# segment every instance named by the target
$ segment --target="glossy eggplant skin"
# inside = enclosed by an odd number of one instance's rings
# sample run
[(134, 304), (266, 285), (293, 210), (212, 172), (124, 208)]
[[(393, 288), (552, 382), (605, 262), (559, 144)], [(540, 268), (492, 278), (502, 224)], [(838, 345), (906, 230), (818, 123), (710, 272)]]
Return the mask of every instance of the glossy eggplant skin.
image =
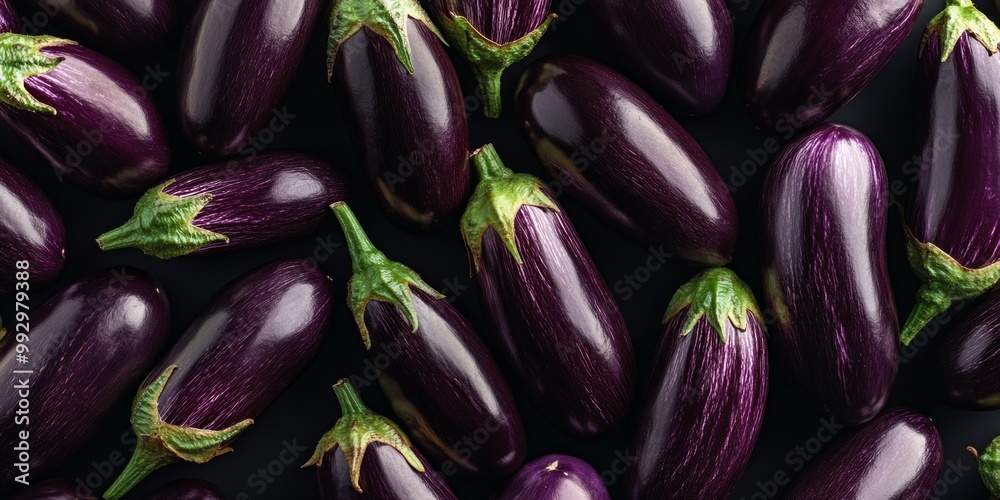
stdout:
[(364, 27), (341, 46), (334, 66), (333, 76), (342, 104), (341, 108), (353, 123), (352, 132), (356, 150), (362, 157), (370, 180), (376, 190), (383, 210), (394, 223), (408, 230), (421, 231), (432, 228), (461, 209), (469, 191), (471, 178), (468, 162), (469, 141), (464, 101), (458, 77), (441, 43), (423, 23), (408, 17), (406, 24), (414, 71), (411, 75), (397, 58), (392, 46), (386, 39)]
[(508, 483), (504, 490), (498, 495), (497, 500), (610, 500), (610, 495), (601, 478), (589, 464), (575, 457), (557, 454), (551, 454), (539, 458), (525, 465)]
[(702, 114), (712, 110), (719, 104), (725, 94), (734, 53), (735, 37), (729, 11), (724, 0), (597, 0), (590, 5), (599, 31), (615, 58), (639, 84), (657, 97), (669, 110), (688, 115)]
[(98, 500), (94, 496), (80, 493), (77, 486), (67, 481), (61, 480), (49, 480), (38, 483), (35, 483), (30, 486), (19, 491), (8, 500)]
[[(166, 296), (151, 277), (139, 269), (117, 268), (100, 271), (76, 281), (55, 294), (31, 312), (30, 335), (31, 349), (28, 366), (17, 362), (14, 342), (8, 342), (0, 354), (0, 368), (6, 373), (27, 368), (33, 370), (30, 379), (31, 412), (30, 417), (31, 475), (41, 474), (58, 466), (77, 451), (103, 423), (103, 418), (114, 405), (125, 398), (138, 379), (152, 363), (166, 340), (169, 326), (169, 309)], [(20, 399), (18, 390), (0, 391), (0, 442), (8, 451), (17, 444), (17, 433), (26, 428), (15, 424), (14, 416)], [(20, 474), (9, 459), (0, 470), (0, 491), (15, 485), (14, 477)], [(8, 337), (24, 331), (10, 323)]]
[(97, 52), (78, 45), (57, 45), (41, 49), (42, 54), (51, 58), (65, 58), (48, 73), (27, 77), (25, 88), (37, 99), (58, 112), (54, 115), (31, 111), (0, 103), (0, 118), (50, 163), (60, 179), (65, 178), (97, 197), (120, 198), (139, 193), (167, 176), (171, 153), (163, 123), (152, 99), (137, 79), (122, 66)]
[(418, 473), (396, 449), (380, 443), (372, 443), (366, 450), (362, 464), (359, 484), (363, 492), (359, 492), (353, 487), (348, 467), (342, 450), (338, 446), (327, 453), (318, 469), (318, 480), (321, 500), (453, 500), (458, 499), (434, 469), (429, 464), (419, 451), (414, 451), (425, 469), (424, 473)]
[(224, 500), (225, 498), (213, 484), (207, 481), (199, 479), (178, 479), (167, 484), (159, 488), (149, 495), (144, 498), (144, 500)]
[(1000, 408), (1000, 289), (994, 289), (979, 299), (972, 308), (951, 330), (935, 354), (936, 378), (939, 382), (944, 400), (951, 405), (966, 410), (992, 410)]
[(827, 451), (822, 454), (794, 479), (784, 497), (790, 500), (823, 498), (852, 499), (876, 499), (922, 500), (928, 498), (935, 486), (943, 463), (942, 443), (937, 430), (930, 419), (909, 409), (897, 408), (886, 412), (854, 433), (839, 440)]
[(856, 96), (874, 77), (890, 59), (910, 32), (918, 18), (923, 0), (876, 0), (852, 2), (831, 2), (824, 0), (773, 0), (763, 3), (750, 29), (737, 79), (739, 91), (750, 118), (762, 129), (789, 130), (803, 129), (823, 121)]
[(841, 125), (822, 125), (793, 142), (780, 155), (768, 173), (763, 196), (763, 219), (765, 227), (764, 285), (768, 310), (773, 311), (777, 320), (770, 332), (777, 348), (773, 351), (798, 396), (817, 412), (853, 424), (865, 423), (876, 416), (885, 403), (896, 373), (899, 350), (898, 325), (887, 272), (885, 244), (888, 205), (886, 173), (881, 159), (873, 144), (858, 131)]
[(45, 195), (35, 183), (18, 171), (7, 161), (0, 159), (0, 241), (5, 242), (0, 248), (0, 293), (14, 292), (16, 283), (16, 262), (24, 260), (29, 261), (30, 285), (43, 286), (55, 280), (65, 267), (66, 232), (61, 217)]
[[(721, 176), (695, 140), (648, 95), (620, 74), (601, 64), (576, 56), (555, 56), (536, 62), (523, 76), (517, 92), (517, 105), (527, 135), (546, 170), (564, 186), (570, 194), (611, 225), (644, 245), (663, 245), (667, 251), (689, 261), (710, 266), (725, 265), (731, 258), (738, 238), (739, 224), (735, 203)], [(580, 156), (579, 151), (590, 151), (589, 156)]]
[(247, 139), (258, 134), (283, 98), (303, 54), (311, 31), (323, 4), (323, 0), (205, 0), (200, 3), (186, 34), (181, 50), (179, 74), (179, 113), (182, 128), (188, 140), (201, 153), (211, 157), (221, 157), (234, 154), (246, 145)]
[(21, 24), (19, 16), (10, 2), (10, 0), (0, 0), (0, 33), (5, 32), (21, 32)]

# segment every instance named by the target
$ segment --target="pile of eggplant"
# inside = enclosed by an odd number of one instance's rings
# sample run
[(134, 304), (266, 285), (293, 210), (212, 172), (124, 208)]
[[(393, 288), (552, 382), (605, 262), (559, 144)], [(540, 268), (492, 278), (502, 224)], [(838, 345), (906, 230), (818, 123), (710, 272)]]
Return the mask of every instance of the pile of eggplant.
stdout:
[[(971, 452), (982, 480), (978, 495), (1000, 498), (1000, 437), (973, 444), (943, 439), (932, 417), (1000, 409), (1000, 28), (970, 0), (737, 0), (590, 0), (593, 40), (576, 40), (559, 27), (578, 11), (548, 0), (0, 0), (0, 116), (7, 144), (0, 144), (0, 298), (6, 321), (0, 325), (0, 396), (0, 497), (16, 499), (224, 499), (233, 492), (202, 478), (164, 475), (163, 468), (194, 475), (224, 454), (266, 464), (247, 441), (288, 412), (274, 402), (313, 382), (332, 387), (340, 411), (323, 417), (329, 427), (295, 429), (317, 441), (280, 479), (261, 496), (335, 500), (424, 500), (464, 498), (463, 483), (497, 500), (730, 499), (753, 460), (761, 461), (781, 421), (812, 414), (837, 434), (790, 475), (779, 468), (750, 498), (829, 499), (936, 499), (954, 485), (944, 464)], [(895, 57), (914, 62), (916, 111), (893, 119), (917, 124), (901, 227), (891, 215), (897, 172), (882, 161), (882, 134), (827, 120), (861, 93)], [(756, 194), (726, 183), (715, 157), (688, 130), (691, 114), (714, 120), (731, 99), (746, 115), (737, 125), (776, 137)], [(298, 72), (325, 80), (310, 99), (334, 102), (354, 152), (329, 159), (309, 144), (272, 152), (273, 135), (290, 126), (277, 111), (289, 94), (312, 88), (293, 79)], [(680, 286), (659, 298), (657, 315), (642, 317), (601, 272), (609, 242), (668, 256)], [(171, 315), (172, 288), (135, 262), (183, 277), (208, 262), (240, 271), (194, 317)], [(87, 443), (103, 429), (131, 437), (130, 450), (99, 489), (62, 474), (73, 459), (95, 460)], [(419, 274), (439, 243), (468, 256), (447, 271), (466, 272), (481, 307), (449, 297)], [(955, 411), (924, 404), (910, 409), (897, 389), (917, 343), (927, 346), (928, 391)], [(103, 233), (85, 235), (65, 217), (82, 196), (133, 205), (132, 216), (95, 220)], [(306, 241), (329, 232), (346, 250), (253, 262), (252, 249)], [(917, 299), (901, 323), (889, 270), (906, 259)], [(154, 91), (148, 62), (176, 56), (174, 82)], [(327, 360), (331, 351), (365, 353), (366, 377)], [(572, 53), (582, 41), (607, 48), (609, 65)], [(917, 54), (900, 52), (924, 12), (929, 16)], [(597, 249), (592, 221), (618, 236)], [(334, 399), (309, 389), (310, 408), (322, 409)], [(744, 13), (753, 17), (744, 36), (733, 25)], [(399, 256), (397, 240), (425, 242)], [(786, 388), (796, 401), (779, 400), (768, 391)], [(175, 164), (194, 155), (199, 166), (178, 170)], [(546, 433), (569, 445), (542, 447)], [(609, 442), (620, 451), (612, 457), (597, 453)], [(39, 158), (12, 162), (20, 149)], [(508, 139), (523, 135), (522, 155)], [(332, 331), (342, 315), (350, 331)], [(326, 46), (325, 62), (310, 46)]]

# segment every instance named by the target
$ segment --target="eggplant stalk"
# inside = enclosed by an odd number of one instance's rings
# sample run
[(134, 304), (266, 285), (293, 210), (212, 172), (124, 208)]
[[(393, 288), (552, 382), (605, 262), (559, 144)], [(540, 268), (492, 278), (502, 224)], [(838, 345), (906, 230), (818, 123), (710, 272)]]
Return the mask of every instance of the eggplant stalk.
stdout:
[(667, 323), (677, 314), (685, 308), (690, 307), (681, 333), (684, 337), (692, 331), (701, 317), (706, 316), (709, 322), (719, 335), (723, 343), (727, 343), (728, 339), (725, 334), (725, 323), (730, 322), (738, 331), (746, 331), (749, 319), (747, 315), (752, 314), (760, 320), (762, 316), (751, 291), (748, 286), (727, 268), (714, 268), (705, 271), (679, 288), (671, 300), (663, 320), (663, 324)]
[(50, 36), (32, 36), (13, 33), (1, 33), (0, 38), (0, 102), (29, 111), (52, 115), (58, 114), (56, 109), (39, 101), (26, 90), (24, 82), (27, 78), (50, 72), (65, 59), (61, 57), (50, 57), (42, 53), (41, 48), (64, 45), (75, 45), (75, 42)]
[(941, 63), (946, 62), (963, 34), (968, 32), (988, 50), (990, 54), (996, 54), (1000, 45), (1000, 29), (984, 14), (975, 7), (972, 0), (947, 0), (945, 8), (931, 20), (923, 38), (920, 51), (922, 55), (927, 42), (931, 35), (935, 33), (940, 33), (942, 48)]
[(970, 452), (977, 463), (979, 472), (984, 483), (994, 499), (1000, 498), (1000, 437), (997, 437), (989, 444), (982, 454), (979, 454), (975, 448), (970, 445), (966, 450)]

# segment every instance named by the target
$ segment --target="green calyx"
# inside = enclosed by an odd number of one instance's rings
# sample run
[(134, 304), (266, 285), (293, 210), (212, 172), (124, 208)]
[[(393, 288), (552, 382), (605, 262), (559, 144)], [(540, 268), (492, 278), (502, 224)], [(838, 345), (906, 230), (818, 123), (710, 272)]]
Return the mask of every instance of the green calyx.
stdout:
[(202, 194), (194, 196), (177, 197), (163, 192), (174, 180), (169, 180), (147, 191), (136, 204), (133, 216), (123, 225), (105, 233), (97, 239), (98, 245), (105, 251), (131, 247), (137, 248), (148, 255), (162, 259), (168, 259), (189, 254), (213, 242), (230, 243), (227, 236), (200, 228), (193, 224), (193, 220), (199, 213), (213, 198), (211, 194)]
[(972, 0), (947, 0), (945, 9), (930, 21), (925, 32), (920, 51), (922, 55), (930, 35), (939, 32), (942, 46), (941, 62), (947, 61), (962, 35), (967, 32), (984, 46), (990, 54), (995, 54), (1000, 48), (1000, 29), (984, 14), (975, 7)]
[(535, 206), (559, 212), (559, 208), (550, 196), (539, 179), (527, 174), (516, 174), (504, 165), (492, 144), (487, 144), (473, 153), (470, 158), (481, 179), (472, 196), (466, 211), (461, 220), (462, 234), (476, 271), (480, 268), (482, 256), (482, 247), (484, 235), (487, 229), (491, 227), (496, 231), (518, 264), (524, 263), (515, 242), (515, 222), (517, 214), (523, 206)]
[(371, 348), (371, 339), (365, 321), (365, 310), (369, 302), (373, 300), (389, 303), (398, 307), (410, 323), (413, 333), (418, 330), (418, 321), (412, 297), (411, 287), (421, 290), (436, 299), (444, 299), (443, 295), (423, 281), (418, 274), (406, 266), (390, 260), (373, 245), (353, 213), (345, 202), (337, 202), (331, 206), (344, 232), (352, 259), (353, 275), (349, 283), (348, 301), (366, 348)]
[(985, 485), (990, 492), (993, 498), (1000, 498), (1000, 437), (997, 437), (990, 443), (981, 455), (972, 446), (966, 447), (977, 462), (980, 475)]
[(181, 460), (202, 464), (233, 449), (223, 446), (254, 422), (248, 419), (222, 430), (209, 430), (178, 426), (161, 421), (158, 409), (158, 400), (176, 365), (171, 365), (150, 384), (139, 392), (133, 404), (131, 422), (138, 440), (135, 451), (124, 471), (103, 495), (106, 500), (114, 500), (122, 497), (150, 473), (171, 463)]
[(444, 38), (417, 0), (335, 0), (330, 14), (327, 53), (328, 78), (332, 78), (335, 61), (341, 45), (363, 28), (367, 27), (386, 39), (392, 45), (398, 59), (411, 75), (414, 71), (406, 22), (409, 17), (423, 23), (445, 44)]
[(715, 268), (704, 271), (680, 287), (673, 296), (662, 322), (666, 323), (687, 307), (688, 313), (681, 333), (684, 337), (693, 330), (700, 318), (705, 317), (720, 336), (722, 342), (726, 344), (725, 323), (730, 322), (736, 330), (743, 331), (747, 329), (749, 320), (748, 315), (752, 314), (760, 321), (762, 316), (750, 288), (731, 271), (725, 268)]
[(57, 109), (39, 101), (26, 90), (25, 85), (26, 78), (50, 72), (64, 60), (60, 57), (49, 57), (41, 52), (42, 48), (64, 45), (75, 45), (75, 42), (51, 36), (32, 36), (13, 33), (1, 33), (0, 38), (0, 102), (32, 112), (56, 115)]
[(324, 456), (330, 451), (339, 446), (347, 462), (353, 486), (357, 492), (363, 493), (360, 483), (361, 468), (366, 450), (372, 443), (379, 443), (393, 448), (401, 454), (413, 469), (420, 473), (424, 473), (425, 469), (404, 432), (391, 420), (368, 409), (348, 380), (343, 379), (333, 386), (343, 413), (332, 429), (321, 438), (313, 455), (302, 467), (322, 465)]

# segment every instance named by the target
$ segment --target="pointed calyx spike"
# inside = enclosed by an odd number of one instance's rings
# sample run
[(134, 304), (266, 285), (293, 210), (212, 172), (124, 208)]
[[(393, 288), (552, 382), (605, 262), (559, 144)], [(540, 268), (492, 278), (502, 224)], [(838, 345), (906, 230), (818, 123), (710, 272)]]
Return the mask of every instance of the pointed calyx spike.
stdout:
[(115, 500), (122, 497), (151, 472), (180, 460), (203, 464), (215, 457), (233, 451), (224, 445), (254, 422), (248, 419), (222, 430), (209, 430), (178, 426), (161, 421), (158, 406), (158, 400), (176, 365), (171, 365), (146, 387), (140, 390), (133, 404), (131, 422), (138, 441), (134, 453), (125, 469), (103, 496), (108, 500)]
[(50, 72), (65, 59), (60, 57), (49, 57), (41, 52), (42, 48), (64, 45), (75, 45), (75, 42), (50, 36), (32, 36), (13, 33), (1, 33), (0, 38), (0, 102), (29, 111), (53, 115), (57, 114), (58, 110), (37, 100), (25, 87), (25, 79)]
[(980, 455), (972, 445), (966, 448), (973, 456), (977, 463), (979, 472), (984, 484), (990, 492), (993, 498), (1000, 498), (1000, 437), (996, 437)]
[(483, 240), (486, 230), (491, 227), (496, 231), (518, 264), (523, 263), (515, 242), (515, 223), (517, 214), (523, 206), (535, 206), (559, 212), (559, 208), (539, 179), (527, 174), (516, 174), (504, 165), (492, 144), (488, 144), (471, 154), (472, 162), (481, 179), (461, 220), (462, 233), (475, 270), (479, 269), (481, 264)]
[(413, 333), (418, 330), (418, 319), (412, 296), (411, 286), (436, 299), (444, 299), (443, 295), (423, 281), (417, 273), (402, 264), (389, 260), (382, 252), (375, 248), (353, 213), (345, 202), (337, 202), (331, 206), (344, 232), (352, 259), (353, 275), (349, 283), (348, 301), (366, 348), (371, 348), (371, 340), (365, 321), (365, 310), (369, 302), (373, 300), (389, 303), (398, 307), (410, 323)]
[(145, 254), (162, 259), (168, 259), (189, 254), (213, 242), (230, 243), (227, 236), (197, 227), (193, 224), (193, 220), (212, 199), (212, 195), (207, 193), (194, 196), (177, 197), (163, 192), (174, 180), (170, 180), (148, 190), (136, 204), (133, 216), (123, 225), (100, 236), (96, 241), (101, 249), (106, 251), (130, 247), (138, 248)]
[(946, 5), (943, 11), (933, 18), (929, 23), (923, 37), (920, 53), (922, 55), (929, 37), (938, 32), (941, 40), (941, 62), (947, 61), (962, 35), (967, 32), (984, 46), (990, 54), (995, 54), (1000, 48), (1000, 29), (983, 13), (976, 8), (972, 0), (946, 0)]
[(359, 493), (363, 493), (360, 483), (361, 468), (365, 453), (370, 444), (379, 443), (393, 448), (401, 454), (413, 469), (420, 473), (424, 473), (425, 469), (404, 432), (392, 421), (368, 409), (354, 388), (347, 379), (342, 379), (333, 386), (343, 414), (332, 429), (321, 438), (312, 456), (303, 466), (321, 465), (326, 454), (339, 446), (347, 462), (353, 486)]
[(730, 322), (736, 330), (745, 331), (749, 325), (749, 315), (753, 314), (759, 322), (762, 316), (750, 288), (731, 271), (725, 268), (715, 268), (704, 271), (680, 287), (674, 295), (662, 322), (666, 323), (683, 310), (688, 307), (687, 317), (682, 330), (682, 335), (687, 335), (693, 330), (699, 319), (705, 316), (725, 344), (728, 340), (725, 333), (725, 323)]
[(367, 27), (387, 40), (392, 46), (400, 63), (412, 74), (414, 71), (406, 19), (411, 18), (421, 22), (444, 43), (444, 38), (417, 0), (334, 0), (329, 19), (329, 36), (327, 46), (327, 56), (328, 78), (332, 78), (337, 55), (342, 44), (363, 28)]

